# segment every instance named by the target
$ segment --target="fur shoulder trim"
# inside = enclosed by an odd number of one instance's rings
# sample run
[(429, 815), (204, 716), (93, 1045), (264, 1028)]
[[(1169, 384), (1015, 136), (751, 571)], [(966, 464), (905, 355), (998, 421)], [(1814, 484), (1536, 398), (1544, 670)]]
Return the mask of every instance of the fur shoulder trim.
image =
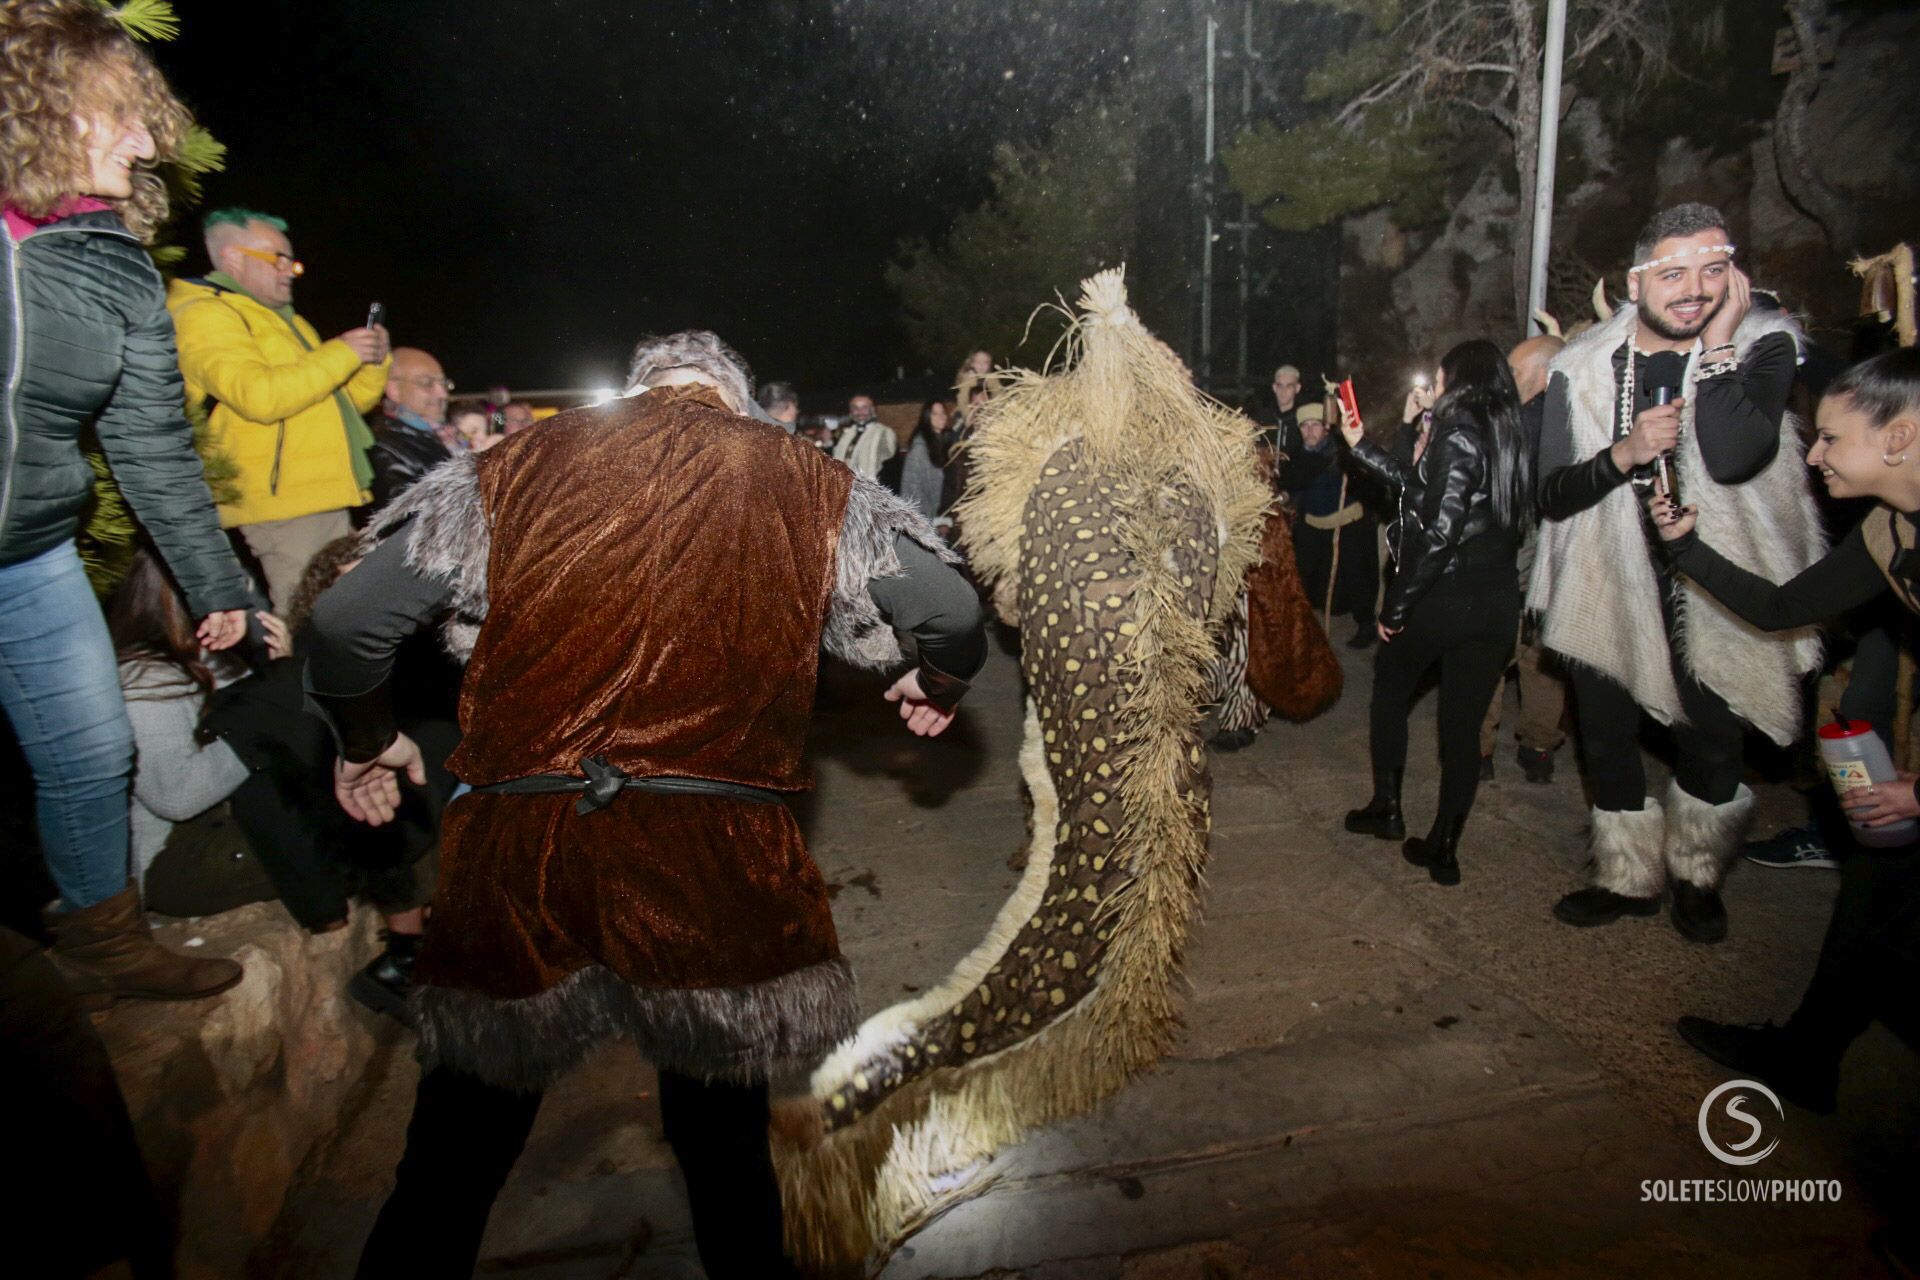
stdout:
[(461, 454), (435, 467), (378, 513), (363, 535), (370, 547), (410, 525), (406, 563), (418, 572), (444, 579), (453, 588), (452, 614), (442, 626), (443, 644), (451, 655), (463, 663), (470, 657), (480, 626), (488, 613), (488, 570), (490, 539), (474, 454)]
[(901, 576), (904, 572), (895, 548), (895, 539), (903, 534), (947, 563), (959, 563), (959, 559), (916, 508), (871, 479), (856, 475), (848, 497), (836, 554), (835, 579), (822, 642), (829, 653), (854, 666), (882, 670), (904, 660), (898, 640), (867, 591), (873, 579)]

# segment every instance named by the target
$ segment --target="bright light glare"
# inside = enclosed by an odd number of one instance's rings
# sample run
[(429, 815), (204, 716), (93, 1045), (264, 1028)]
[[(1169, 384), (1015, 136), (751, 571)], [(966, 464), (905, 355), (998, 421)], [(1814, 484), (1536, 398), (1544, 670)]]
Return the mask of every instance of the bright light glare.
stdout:
[(618, 397), (618, 392), (611, 388), (604, 387), (594, 390), (591, 394), (590, 405), (597, 406), (605, 404)]

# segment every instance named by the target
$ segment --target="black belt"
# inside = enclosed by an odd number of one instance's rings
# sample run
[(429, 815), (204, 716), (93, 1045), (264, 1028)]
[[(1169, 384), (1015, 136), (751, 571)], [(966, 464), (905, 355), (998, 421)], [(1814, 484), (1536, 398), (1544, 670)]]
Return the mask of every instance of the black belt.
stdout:
[(715, 796), (766, 804), (783, 804), (786, 798), (778, 791), (743, 784), (679, 776), (634, 777), (608, 762), (603, 754), (581, 760), (582, 777), (556, 774), (541, 774), (470, 788), (475, 793), (519, 794), (582, 793), (575, 812), (583, 814), (608, 807), (624, 788), (662, 794)]

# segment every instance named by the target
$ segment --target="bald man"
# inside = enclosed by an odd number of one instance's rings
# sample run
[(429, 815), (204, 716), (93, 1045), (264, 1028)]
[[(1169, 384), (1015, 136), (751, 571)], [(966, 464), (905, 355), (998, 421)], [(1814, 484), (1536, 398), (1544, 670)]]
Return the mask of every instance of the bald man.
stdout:
[[(1520, 700), (1521, 719), (1517, 731), (1516, 761), (1528, 782), (1543, 784), (1553, 781), (1556, 752), (1567, 736), (1562, 725), (1567, 695), (1564, 678), (1529, 631), (1524, 615), (1514, 657)], [(1551, 361), (1565, 346), (1564, 340), (1547, 334), (1524, 340), (1509, 353), (1508, 360), (1522, 403), (1522, 422), (1536, 450), (1542, 423)], [(1492, 699), (1480, 733), (1483, 779), (1492, 777), (1506, 684), (1504, 674)], [(1529, 580), (1536, 541), (1530, 532), (1517, 558), (1521, 582)]]
[(426, 351), (410, 347), (396, 347), (392, 354), (393, 363), (384, 395), (382, 416), (373, 424), (374, 444), (368, 455), (374, 470), (371, 511), (377, 512), (428, 471), (451, 457), (456, 438), (447, 423), (447, 405), (453, 384), (438, 361)]

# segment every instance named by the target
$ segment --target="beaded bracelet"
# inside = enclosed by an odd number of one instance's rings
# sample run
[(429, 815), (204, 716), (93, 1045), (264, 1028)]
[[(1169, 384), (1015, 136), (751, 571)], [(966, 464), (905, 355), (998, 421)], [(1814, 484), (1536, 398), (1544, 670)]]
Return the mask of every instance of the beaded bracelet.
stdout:
[(1701, 363), (1695, 376), (1699, 379), (1711, 378), (1738, 371), (1739, 363), (1736, 359), (1730, 358), (1710, 363)]

